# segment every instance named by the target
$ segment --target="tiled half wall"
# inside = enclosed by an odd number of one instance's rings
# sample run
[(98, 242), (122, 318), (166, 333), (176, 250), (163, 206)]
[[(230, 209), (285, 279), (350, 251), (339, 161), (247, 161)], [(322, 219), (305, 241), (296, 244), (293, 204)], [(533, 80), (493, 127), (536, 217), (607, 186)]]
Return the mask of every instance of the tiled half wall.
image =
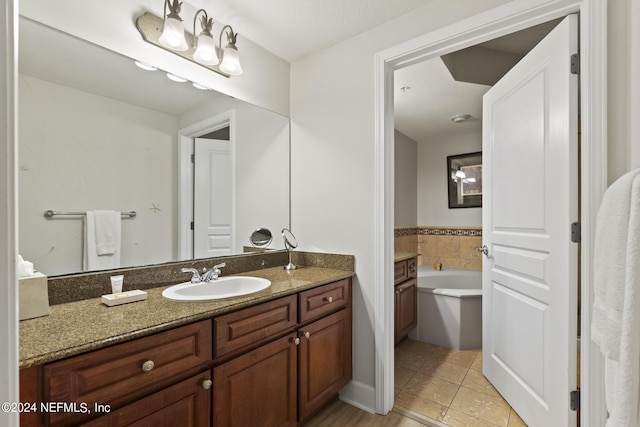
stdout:
[(482, 229), (478, 227), (435, 227), (422, 226), (418, 227), (395, 227), (395, 243), (394, 248), (396, 252), (412, 252), (419, 253), (418, 263), (422, 265), (442, 263), (444, 268), (456, 268), (481, 271), (482, 267), (482, 254), (476, 249), (482, 245)]

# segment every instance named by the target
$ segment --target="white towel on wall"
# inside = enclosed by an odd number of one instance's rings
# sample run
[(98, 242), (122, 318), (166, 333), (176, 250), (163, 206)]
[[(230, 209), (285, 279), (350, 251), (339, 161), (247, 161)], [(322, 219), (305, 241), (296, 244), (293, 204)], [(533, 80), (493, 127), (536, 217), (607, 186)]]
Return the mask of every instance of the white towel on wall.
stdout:
[(640, 174), (640, 170), (636, 170), (625, 175), (612, 184), (605, 193), (597, 217), (594, 245), (594, 292), (593, 319), (591, 327), (592, 339), (598, 345), (605, 356), (613, 360), (619, 360), (620, 342), (626, 268), (626, 257), (631, 199), (631, 190), (634, 179)]
[(85, 271), (110, 269), (120, 267), (121, 225), (121, 213), (114, 211), (87, 211), (85, 219), (84, 236), (85, 237), (84, 246), (83, 267)]
[(605, 194), (598, 216), (594, 246), (594, 285), (595, 295), (593, 312), (592, 331), (593, 338), (605, 356), (605, 395), (609, 417), (606, 427), (640, 427), (640, 169), (627, 174), (614, 183)]

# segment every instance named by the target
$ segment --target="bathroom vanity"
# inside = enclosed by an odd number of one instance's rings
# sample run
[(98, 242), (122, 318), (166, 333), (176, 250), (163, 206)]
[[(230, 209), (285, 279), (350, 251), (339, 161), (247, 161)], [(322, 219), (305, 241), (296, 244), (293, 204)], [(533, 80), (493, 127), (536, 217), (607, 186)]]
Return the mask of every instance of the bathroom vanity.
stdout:
[(243, 274), (268, 278), (272, 283), (270, 288), (256, 294), (222, 300), (192, 303), (169, 301), (161, 296), (162, 288), (148, 289), (147, 301), (106, 308), (96, 298), (52, 306), (50, 316), (21, 322), (21, 402), (35, 404), (21, 413), (21, 426), (70, 425), (110, 426), (139, 425), (245, 426), (300, 425), (334, 397), (352, 378), (351, 321), (351, 271), (306, 267), (291, 272), (275, 267)]
[(394, 309), (394, 342), (397, 343), (407, 335), (417, 324), (417, 256), (414, 254), (402, 254), (395, 257), (394, 268), (394, 296), (395, 300)]

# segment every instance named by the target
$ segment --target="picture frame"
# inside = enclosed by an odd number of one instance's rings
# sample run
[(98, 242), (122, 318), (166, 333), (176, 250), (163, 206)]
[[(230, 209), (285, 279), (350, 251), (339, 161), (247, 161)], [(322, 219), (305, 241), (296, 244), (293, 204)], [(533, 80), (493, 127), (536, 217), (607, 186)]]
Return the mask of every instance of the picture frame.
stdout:
[(449, 209), (462, 208), (473, 208), (482, 207), (482, 152), (475, 152), (464, 154), (447, 156), (448, 205)]

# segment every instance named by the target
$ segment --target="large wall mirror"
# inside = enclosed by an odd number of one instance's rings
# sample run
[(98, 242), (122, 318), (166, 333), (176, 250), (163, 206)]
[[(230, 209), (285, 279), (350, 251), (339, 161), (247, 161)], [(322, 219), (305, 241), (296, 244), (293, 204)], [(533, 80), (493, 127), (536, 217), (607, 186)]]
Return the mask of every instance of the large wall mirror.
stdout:
[[(190, 230), (193, 219), (184, 216), (196, 206), (222, 215), (229, 223), (230, 236), (223, 251), (210, 252), (210, 256), (241, 253), (249, 246), (251, 233), (261, 227), (275, 232), (290, 226), (289, 189), (289, 118), (209, 90), (199, 90), (189, 83), (175, 83), (162, 71), (145, 71), (136, 66), (133, 60), (33, 21), (20, 17), (18, 113), (19, 253), (40, 271), (51, 276), (83, 271), (84, 215), (58, 215), (46, 219), (44, 211), (83, 212), (96, 210), (135, 211), (137, 216), (121, 220), (121, 267), (128, 267), (161, 263), (185, 258), (187, 254), (201, 258), (183, 243), (196, 245), (199, 238), (212, 240), (210, 236), (195, 235)], [(212, 140), (228, 141), (228, 186), (203, 203), (200, 195), (202, 178), (185, 177), (185, 173), (199, 175), (184, 164), (185, 153), (197, 151), (201, 140), (207, 143)], [(209, 163), (205, 176), (215, 175), (218, 170)], [(283, 249), (282, 242), (275, 239), (269, 249)], [(185, 196), (185, 187), (194, 193)], [(221, 162), (219, 155), (213, 163)]]

